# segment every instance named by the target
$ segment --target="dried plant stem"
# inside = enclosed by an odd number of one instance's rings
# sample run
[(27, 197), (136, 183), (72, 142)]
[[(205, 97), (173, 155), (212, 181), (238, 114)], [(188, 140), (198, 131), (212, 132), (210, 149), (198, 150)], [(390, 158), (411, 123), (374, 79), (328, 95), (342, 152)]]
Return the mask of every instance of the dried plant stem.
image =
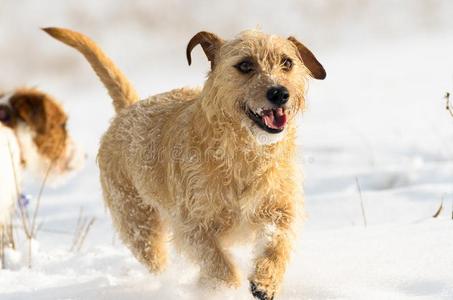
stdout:
[[(33, 212), (33, 216), (31, 220), (26, 210), (22, 201), (18, 201), (20, 214), (21, 219), (24, 232), (26, 237), (28, 241), (28, 267), (31, 268), (32, 264), (32, 241), (35, 236), (38, 229), (36, 222), (37, 217), (40, 206), (41, 199), (48, 177), (54, 165), (55, 160), (51, 161), (41, 184), (37, 199), (37, 201)], [(16, 199), (20, 199), (20, 191), (19, 182), (14, 163), (14, 158), (10, 143), (8, 143), (9, 154), (10, 154), (15, 184), (16, 194)], [(12, 226), (10, 230), (12, 231)], [(12, 232), (11, 235), (13, 237)]]
[(82, 227), (86, 221), (83, 218), (83, 208), (81, 207), (79, 211), (79, 215), (78, 216), (76, 225), (72, 244), (70, 249), (71, 253), (75, 249), (79, 238), (81, 233)]
[(443, 199), (442, 197), (441, 203), (438, 209), (432, 217), (435, 218), (437, 218), (441, 213), (443, 209)]
[(27, 235), (28, 243), (28, 263), (29, 261), (28, 267), (31, 268), (32, 266), (32, 242), (37, 232), (38, 228), (37, 223), (36, 225), (36, 220), (40, 206), (40, 203), (43, 192), (49, 175), (52, 169), (55, 161), (51, 161), (47, 170), (45, 176), (42, 181), (38, 195), (31, 222), (28, 218), (29, 228), (29, 235)]
[(81, 208), (79, 214), (77, 221), (76, 228), (74, 234), (73, 242), (71, 246), (70, 251), (80, 251), (81, 248), (88, 233), (88, 232), (95, 221), (95, 219), (93, 216), (88, 222), (88, 218), (83, 217), (83, 208)]
[[(10, 157), (11, 164), (13, 175), (15, 187), (16, 195), (15, 199), (19, 199), (20, 192), (18, 176), (17, 177), (16, 169), (14, 163), (14, 157), (11, 145), (8, 140), (8, 149)], [(25, 234), (26, 232), (26, 235), (29, 231), (28, 225), (26, 221), (26, 215), (22, 206), (19, 200), (19, 203), (21, 218)], [(13, 231), (12, 226), (12, 222), (10, 219), (10, 225), (9, 223), (11, 233), (10, 235), (12, 239), (11, 241), (15, 246)]]
[(356, 177), (356, 184), (359, 195), (360, 201), (361, 209), (364, 225), (366, 228), (367, 226), (367, 221), (364, 206), (363, 200), (362, 193), (358, 177)]
[(450, 93), (448, 92), (446, 92), (444, 97), (446, 100), (446, 108), (450, 115), (453, 117), (453, 109), (450, 105)]
[(451, 218), (453, 221), (453, 198), (452, 201), (452, 205)]
[(88, 233), (91, 227), (94, 223), (95, 221), (95, 217), (92, 217), (82, 232), (81, 237), (80, 237), (77, 249), (77, 251), (80, 251), (81, 247), (82, 247)]
[(36, 220), (40, 206), (41, 199), (47, 180), (52, 169), (54, 164), (54, 161), (51, 161), (41, 184), (36, 203), (35, 207), (31, 224), (32, 235), (33, 237), (36, 232), (37, 228), (36, 224)]
[(13, 225), (12, 221), (11, 221), (8, 227), (8, 239), (9, 245), (12, 249), (16, 249), (16, 246), (14, 236)]
[(0, 225), (0, 256), (1, 262), (0, 260), (1, 268), (2, 269), (6, 268), (5, 267), (5, 256), (4, 252), (5, 248), (5, 242), (4, 233), (2, 227), (2, 225)]

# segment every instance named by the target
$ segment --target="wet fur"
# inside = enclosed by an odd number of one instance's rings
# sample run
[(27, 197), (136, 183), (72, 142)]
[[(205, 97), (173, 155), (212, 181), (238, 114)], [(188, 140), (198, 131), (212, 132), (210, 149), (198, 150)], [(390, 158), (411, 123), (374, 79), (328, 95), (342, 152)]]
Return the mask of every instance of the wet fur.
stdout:
[[(168, 229), (172, 230), (174, 245), (201, 267), (201, 281), (208, 284), (224, 284), (235, 287), (240, 285), (240, 275), (229, 254), (228, 247), (247, 235), (255, 238), (257, 246), (255, 268), (249, 279), (252, 283), (254, 296), (263, 299), (271, 299), (280, 286), (289, 257), (294, 223), (302, 204), (302, 196), (298, 188), (302, 183), (294, 167), (295, 145), (295, 116), (303, 109), (306, 80), (310, 73), (301, 60), (296, 46), (289, 40), (254, 31), (246, 31), (233, 40), (216, 46), (204, 49), (213, 68), (202, 89), (178, 89), (142, 100), (119, 110), (101, 141), (98, 158), (104, 200), (111, 212), (114, 224), (124, 242), (138, 259), (153, 272), (163, 271), (167, 258), (166, 242)], [(244, 107), (258, 108), (268, 104), (265, 95), (267, 88), (277, 83), (287, 86), (292, 98), (286, 109), (290, 121), (277, 142), (266, 142), (270, 135), (257, 129), (244, 112)], [(233, 67), (241, 58), (252, 56), (260, 70), (248, 79)], [(44, 30), (63, 42), (74, 47), (73, 40), (80, 40), (78, 33), (63, 29), (50, 28)], [(295, 63), (292, 72), (283, 72), (279, 66), (283, 55), (291, 57)], [(75, 45), (81, 53), (86, 53), (85, 47), (91, 47), (95, 42)], [(100, 64), (90, 62), (95, 70)], [(204, 39), (195, 41), (203, 46)], [(195, 45), (191, 40), (188, 49)]]

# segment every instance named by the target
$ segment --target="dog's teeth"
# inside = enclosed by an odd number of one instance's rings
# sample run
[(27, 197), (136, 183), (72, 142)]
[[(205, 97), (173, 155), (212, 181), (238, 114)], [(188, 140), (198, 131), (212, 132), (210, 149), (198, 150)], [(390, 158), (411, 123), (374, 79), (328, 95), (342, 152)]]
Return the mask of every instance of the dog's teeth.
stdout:
[(284, 112), (282, 108), (278, 108), (274, 109), (275, 114), (278, 116), (283, 116), (284, 114)]

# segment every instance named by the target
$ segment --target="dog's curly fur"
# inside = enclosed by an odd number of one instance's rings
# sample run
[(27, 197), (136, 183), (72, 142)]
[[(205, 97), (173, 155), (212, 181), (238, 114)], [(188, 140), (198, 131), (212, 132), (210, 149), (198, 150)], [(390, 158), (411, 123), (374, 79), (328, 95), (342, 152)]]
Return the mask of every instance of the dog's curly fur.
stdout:
[[(224, 41), (212, 33), (200, 32), (189, 43), (187, 54), (190, 63), (190, 53), (193, 47), (200, 44), (211, 63), (212, 69), (202, 89), (178, 89), (140, 101), (128, 81), (93, 42), (81, 34), (66, 29), (46, 28), (46, 32), (83, 53), (108, 89), (118, 113), (102, 139), (98, 157), (101, 182), (105, 201), (110, 210), (115, 225), (121, 237), (137, 258), (153, 272), (162, 271), (167, 259), (165, 243), (167, 226), (171, 228), (176, 247), (201, 266), (201, 280), (208, 283), (217, 282), (236, 287), (240, 284), (239, 274), (226, 248), (245, 235), (254, 236), (262, 247), (257, 255), (254, 273), (249, 277), (254, 297), (271, 300), (281, 284), (291, 248), (292, 229), (302, 198), (293, 161), (295, 153), (295, 115), (304, 108), (304, 93), (308, 75), (320, 79), (325, 77), (324, 69), (309, 50), (294, 38), (285, 39), (255, 31), (245, 31), (232, 41)], [(272, 134), (260, 129), (248, 116), (247, 109), (255, 111), (271, 105), (266, 98), (266, 90), (277, 84), (285, 86), (291, 96), (284, 108), (289, 121), (282, 133)], [(255, 68), (253, 74), (243, 74), (233, 67), (245, 58), (251, 60)], [(293, 63), (291, 70), (282, 68), (282, 59), (291, 59)]]

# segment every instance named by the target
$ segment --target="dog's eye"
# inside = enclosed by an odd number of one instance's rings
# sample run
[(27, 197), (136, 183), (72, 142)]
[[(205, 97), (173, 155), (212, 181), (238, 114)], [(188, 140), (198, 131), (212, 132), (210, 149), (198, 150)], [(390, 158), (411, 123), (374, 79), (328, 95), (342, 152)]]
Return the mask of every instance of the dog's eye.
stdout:
[(292, 69), (293, 65), (293, 61), (289, 58), (284, 58), (282, 61), (282, 66), (283, 70), (288, 71), (290, 71)]
[(246, 74), (252, 72), (254, 69), (254, 63), (249, 60), (246, 60), (242, 61), (236, 65), (235, 64), (235, 68), (239, 70), (242, 73)]

